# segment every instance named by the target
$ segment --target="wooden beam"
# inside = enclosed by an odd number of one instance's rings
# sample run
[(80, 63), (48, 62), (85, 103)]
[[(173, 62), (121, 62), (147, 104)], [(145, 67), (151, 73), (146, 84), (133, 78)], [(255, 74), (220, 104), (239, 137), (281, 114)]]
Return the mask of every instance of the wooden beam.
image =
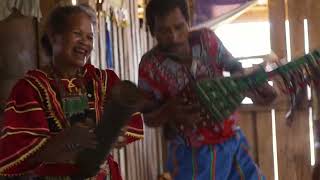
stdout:
[[(295, 113), (292, 124), (289, 126), (285, 117), (286, 112), (280, 110), (276, 110), (276, 126), (278, 154), (279, 174), (279, 179), (311, 179), (310, 147), (310, 139), (308, 117), (308, 109), (298, 109)], [(290, 27), (290, 42), (292, 58), (299, 56), (304, 55), (304, 19), (306, 15), (305, 1), (297, 0), (287, 0), (288, 19)], [(305, 108), (308, 104), (304, 102), (305, 103), (301, 103)]]
[(273, 162), (274, 158), (273, 149), (272, 122), (271, 111), (268, 111), (264, 112), (257, 112), (256, 130), (257, 132), (257, 143), (256, 145), (258, 154), (258, 162), (257, 162), (263, 174), (265, 175), (266, 179), (270, 180), (274, 179), (274, 166)]
[(251, 1), (244, 4), (238, 8), (222, 15), (210, 21), (197, 25), (192, 27), (191, 30), (195, 30), (203, 28), (208, 28), (215, 29), (222, 24), (231, 22), (254, 6), (256, 4), (256, 0), (252, 1)]
[(278, 155), (279, 173), (279, 179), (311, 179), (310, 149), (309, 140), (309, 134), (308, 117), (306, 111), (300, 111), (296, 112), (295, 119), (291, 126), (287, 126), (285, 118), (285, 112), (281, 111), (277, 111), (276, 114), (277, 136)]
[(300, 55), (304, 54), (304, 20), (306, 17), (306, 5), (305, 1), (297, 0), (290, 0), (287, 2), (288, 10), (288, 19), (290, 27), (290, 39), (291, 45), (290, 43), (291, 49), (292, 57), (302, 56)]
[(320, 48), (320, 4), (318, 0), (307, 0), (308, 8), (307, 18), (309, 27), (309, 35), (310, 49), (313, 49)]
[(268, 11), (268, 7), (266, 6), (260, 6), (257, 8), (258, 7), (254, 7), (243, 14), (237, 18), (233, 21), (231, 22), (234, 23), (250, 22), (254, 22), (269, 21)]
[[(308, 23), (309, 41), (309, 46), (310, 50), (320, 48), (320, 4), (318, 0), (307, 0), (307, 7), (308, 11), (307, 16)], [(313, 112), (313, 120), (314, 127), (313, 125), (315, 136), (315, 142), (319, 142), (320, 140), (319, 134), (320, 130), (319, 123), (320, 125), (320, 86), (319, 84), (314, 86), (312, 94), (312, 98), (313, 106), (312, 108)], [(320, 149), (316, 147), (315, 151), (316, 155), (315, 156), (315, 162), (316, 164), (313, 170), (313, 180), (316, 180), (320, 178)]]
[(255, 162), (258, 163), (258, 159), (257, 144), (256, 123), (257, 119), (256, 118), (256, 112), (254, 111), (249, 111), (247, 112), (242, 112), (240, 113), (240, 117), (239, 126), (240, 126), (242, 131), (243, 131), (250, 146), (250, 154)]
[(269, 12), (270, 32), (271, 49), (280, 59), (285, 57), (286, 55), (286, 49), (285, 20), (285, 5), (284, 0), (269, 0), (268, 4)]

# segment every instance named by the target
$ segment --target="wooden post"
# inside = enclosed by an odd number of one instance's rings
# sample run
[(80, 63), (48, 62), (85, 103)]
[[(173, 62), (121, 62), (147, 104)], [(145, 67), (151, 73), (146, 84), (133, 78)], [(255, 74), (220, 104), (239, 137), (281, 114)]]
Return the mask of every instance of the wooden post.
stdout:
[(280, 58), (284, 58), (286, 55), (286, 47), (285, 26), (285, 4), (284, 0), (269, 0), (268, 4), (269, 12), (270, 32), (271, 50)]
[(277, 136), (278, 157), (279, 177), (280, 180), (292, 179), (296, 180), (305, 179), (311, 179), (310, 153), (309, 136), (308, 117), (305, 110), (301, 110), (297, 112), (295, 120), (291, 126), (287, 126), (285, 120), (285, 116), (286, 112), (281, 110), (276, 112), (276, 122), (277, 130), (276, 128)]
[(266, 179), (270, 179), (270, 180), (274, 179), (274, 167), (273, 160), (274, 162), (273, 145), (273, 141), (272, 136), (273, 138), (272, 129), (272, 122), (271, 111), (267, 109), (265, 110), (267, 111), (260, 111), (257, 115), (256, 127), (257, 135), (257, 144), (256, 144), (258, 155), (258, 163), (263, 175), (265, 175)]
[(309, 43), (311, 51), (313, 49), (315, 49), (320, 48), (320, 4), (318, 0), (307, 0), (308, 10), (307, 18), (309, 27)]
[[(320, 5), (319, 1), (315, 0), (307, 0), (307, 7), (308, 11), (307, 15), (309, 34), (309, 44), (310, 50), (317, 49), (319, 49), (320, 47)], [(312, 108), (314, 116), (314, 120), (313, 122), (315, 142), (319, 142), (320, 141), (320, 137), (317, 136), (320, 134), (320, 126), (319, 128), (320, 122), (320, 108), (319, 110), (320, 104), (320, 86), (318, 85), (314, 87), (312, 95), (313, 106)], [(315, 162), (316, 164), (314, 169), (313, 170), (313, 179), (315, 180), (320, 178), (320, 151), (318, 147), (316, 150), (315, 148), (316, 157), (315, 155), (316, 161)]]
[[(278, 156), (279, 178), (280, 180), (291, 179), (311, 179), (310, 148), (309, 130), (308, 115), (308, 110), (306, 102), (295, 114), (293, 122), (291, 126), (287, 126), (285, 117), (286, 111), (278, 110), (276, 112), (276, 119)], [(304, 20), (306, 12), (305, 3), (304, 1), (296, 0), (287, 0), (288, 10), (288, 17), (290, 28), (290, 41), (291, 51), (292, 57), (300, 56), (304, 54)]]
[(288, 2), (287, 0), (288, 12), (288, 18), (290, 26), (290, 37), (292, 57), (296, 57), (300, 56), (304, 54), (304, 20), (306, 17), (306, 4), (304, 1), (298, 0), (289, 0)]
[(257, 120), (255, 115), (256, 115), (255, 111), (242, 111), (240, 115), (240, 117), (239, 126), (240, 126), (248, 141), (250, 148), (250, 154), (252, 155), (255, 162), (258, 163), (257, 159), (258, 155), (257, 148), (257, 141), (256, 136), (257, 138), (255, 131), (257, 127), (255, 126), (256, 124), (256, 120)]

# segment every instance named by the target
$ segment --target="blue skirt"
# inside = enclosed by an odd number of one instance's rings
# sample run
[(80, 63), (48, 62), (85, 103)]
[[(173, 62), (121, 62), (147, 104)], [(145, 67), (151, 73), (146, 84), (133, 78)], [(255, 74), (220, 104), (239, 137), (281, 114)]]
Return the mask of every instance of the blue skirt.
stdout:
[(249, 147), (246, 139), (241, 130), (240, 129), (236, 131), (236, 135), (223, 143), (211, 145), (205, 145), (197, 148), (186, 145), (185, 141), (180, 137), (175, 138), (174, 140), (170, 141), (168, 148), (168, 158), (167, 167), (174, 180), (261, 180), (265, 179), (249, 154)]

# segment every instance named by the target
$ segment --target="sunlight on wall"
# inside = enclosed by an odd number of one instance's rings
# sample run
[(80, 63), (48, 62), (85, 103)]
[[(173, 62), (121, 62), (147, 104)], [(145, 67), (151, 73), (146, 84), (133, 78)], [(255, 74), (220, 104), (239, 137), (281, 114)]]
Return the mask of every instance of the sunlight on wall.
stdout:
[[(237, 58), (242, 57), (246, 57), (263, 55), (271, 53), (270, 40), (270, 30), (268, 22), (250, 22), (248, 23), (240, 23), (226, 24), (219, 27), (215, 30), (215, 32), (224, 45), (230, 52), (233, 56)], [(254, 65), (259, 64), (263, 62), (263, 58), (252, 58), (248, 59), (242, 59), (238, 61), (242, 63), (243, 68), (249, 68)], [(253, 104), (252, 100), (247, 97), (243, 100), (242, 104)]]
[(72, 5), (76, 5), (77, 4), (77, 0), (73, 0), (71, 1)]
[(271, 53), (270, 38), (270, 28), (268, 22), (251, 22), (247, 23), (240, 23), (226, 24), (219, 27), (215, 30), (215, 32), (227, 49), (231, 52), (234, 57), (242, 57), (255, 56), (267, 54)]

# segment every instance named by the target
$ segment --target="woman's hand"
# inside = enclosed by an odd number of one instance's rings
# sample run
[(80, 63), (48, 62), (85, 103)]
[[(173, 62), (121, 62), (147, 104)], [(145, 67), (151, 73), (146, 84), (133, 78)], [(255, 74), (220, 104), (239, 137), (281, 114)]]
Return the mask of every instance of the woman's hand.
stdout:
[(124, 106), (124, 107), (132, 109), (133, 112), (138, 112), (142, 111), (146, 107), (148, 103), (150, 103), (147, 99), (143, 91), (140, 89), (133, 83), (129, 81), (121, 81), (118, 83), (111, 89), (110, 98), (113, 101)]
[(93, 149), (96, 148), (97, 143), (95, 133), (94, 135), (94, 130), (93, 128), (82, 123), (78, 123), (73, 126), (65, 130), (62, 134), (62, 136), (65, 140), (64, 139), (64, 144), (68, 146), (68, 145), (73, 144), (80, 147), (81, 148), (89, 148)]
[(39, 162), (61, 163), (70, 162), (74, 160), (76, 156), (79, 151), (85, 148), (96, 148), (97, 144), (95, 134), (93, 133), (93, 129), (83, 124), (76, 124), (71, 127), (64, 130), (57, 135), (50, 138), (44, 148), (38, 153), (35, 156), (32, 160)]
[(120, 135), (122, 136), (119, 136), (117, 140), (114, 144), (113, 147), (119, 149), (120, 149), (126, 146), (127, 144), (127, 140), (125, 136), (124, 135)]
[(113, 145), (113, 147), (119, 149), (125, 147), (127, 144), (127, 139), (125, 134), (127, 131), (127, 127), (125, 127), (121, 129), (121, 132), (116, 141)]

